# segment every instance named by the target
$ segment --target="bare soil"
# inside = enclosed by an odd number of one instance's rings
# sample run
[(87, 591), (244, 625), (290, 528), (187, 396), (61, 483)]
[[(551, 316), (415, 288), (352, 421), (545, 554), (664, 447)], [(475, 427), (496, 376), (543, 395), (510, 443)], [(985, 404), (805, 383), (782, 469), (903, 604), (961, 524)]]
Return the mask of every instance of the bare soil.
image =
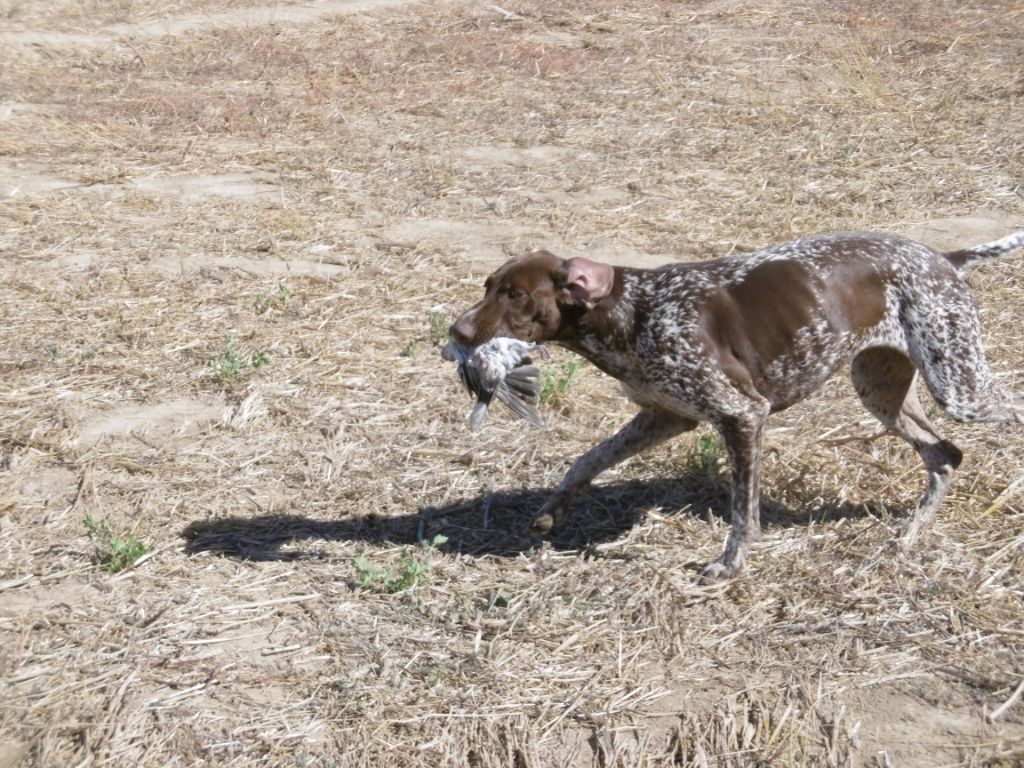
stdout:
[[(1017, 2), (685, 2), (364, 0), (311, 2), (0, 0), (0, 766), (1011, 766), (1024, 764), (1024, 507), (1024, 434), (1018, 425), (960, 426), (932, 412), (968, 456), (936, 524), (910, 554), (895, 546), (901, 519), (922, 492), (923, 474), (914, 451), (879, 432), (841, 374), (814, 397), (772, 419), (764, 479), (765, 536), (746, 575), (720, 588), (695, 588), (693, 578), (723, 543), (728, 482), (722, 451), (704, 430), (612, 470), (579, 501), (567, 526), (544, 544), (523, 535), (531, 515), (577, 455), (631, 416), (614, 383), (590, 367), (545, 407), (547, 430), (532, 430), (498, 411), (474, 434), (452, 368), (438, 359), (439, 330), (479, 294), (483, 274), (510, 256), (537, 247), (640, 266), (721, 256), (811, 232), (876, 228), (908, 234), (940, 249), (974, 245), (1024, 227), (1024, 11)], [(991, 362), (1006, 385), (1023, 390), (1020, 254), (974, 272)], [(147, 552), (118, 573), (101, 566), (110, 536), (142, 540)]]

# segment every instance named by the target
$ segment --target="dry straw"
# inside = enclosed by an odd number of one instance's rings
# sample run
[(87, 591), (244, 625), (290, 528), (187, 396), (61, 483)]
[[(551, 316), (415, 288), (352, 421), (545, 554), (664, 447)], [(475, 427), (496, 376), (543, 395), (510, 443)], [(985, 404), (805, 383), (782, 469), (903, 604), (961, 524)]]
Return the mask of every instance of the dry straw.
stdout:
[[(521, 532), (572, 459), (631, 414), (612, 382), (586, 366), (540, 433), (495, 412), (479, 434), (466, 430), (467, 399), (437, 355), (435, 330), (478, 295), (482, 265), (537, 245), (602, 255), (703, 259), (816, 230), (890, 228), (968, 212), (1001, 226), (1024, 224), (1020, 10), (1011, 4), (564, 2), (503, 5), (431, 2), (289, 26), (239, 14), (239, 25), (92, 47), (81, 42), (105, 23), (152, 22), (153, 3), (98, 18), (68, 0), (74, 19), (8, 3), (11, 29), (74, 31), (75, 47), (0, 46), (0, 173), (21, 189), (0, 201), (0, 764), (41, 766), (682, 766), (1017, 765), (1024, 757), (1021, 477), (1024, 452), (1017, 427), (941, 425), (969, 456), (935, 526), (909, 556), (893, 546), (901, 515), (923, 489), (918, 458), (902, 442), (880, 435), (842, 377), (770, 423), (764, 481), (766, 534), (745, 577), (715, 590), (692, 586), (697, 571), (721, 546), (728, 485), (720, 453), (701, 431), (608, 473), (578, 504), (568, 525), (542, 547)], [(974, 276), (993, 364), (1006, 385), (1022, 390), (1019, 257), (984, 267)], [(98, 569), (86, 514), (144, 542), (150, 555), (116, 575)], [(171, 7), (171, 13), (224, 8), (225, 3)]]

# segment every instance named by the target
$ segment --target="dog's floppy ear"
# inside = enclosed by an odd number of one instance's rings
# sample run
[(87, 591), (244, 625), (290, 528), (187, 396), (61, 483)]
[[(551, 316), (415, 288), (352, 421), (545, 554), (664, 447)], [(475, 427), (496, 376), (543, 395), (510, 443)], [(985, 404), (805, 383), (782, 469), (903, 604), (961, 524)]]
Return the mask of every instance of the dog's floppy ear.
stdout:
[(609, 265), (578, 257), (567, 260), (555, 275), (556, 287), (564, 301), (568, 304), (583, 306), (590, 310), (598, 302), (610, 294), (614, 280), (614, 269)]

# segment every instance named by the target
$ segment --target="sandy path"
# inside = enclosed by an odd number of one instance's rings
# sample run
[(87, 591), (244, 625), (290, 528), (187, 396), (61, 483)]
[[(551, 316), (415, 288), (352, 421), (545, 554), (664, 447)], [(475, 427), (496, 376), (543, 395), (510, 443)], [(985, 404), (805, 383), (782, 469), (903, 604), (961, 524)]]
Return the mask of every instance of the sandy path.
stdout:
[(0, 45), (11, 45), (57, 47), (83, 47), (102, 46), (121, 39), (145, 39), (180, 35), (200, 29), (206, 31), (217, 28), (255, 26), (274, 24), (299, 25), (313, 23), (328, 16), (347, 15), (414, 4), (418, 0), (327, 0), (322, 2), (287, 5), (256, 6), (221, 12), (200, 12), (141, 22), (112, 24), (93, 32), (73, 32), (25, 29), (3, 29), (0, 24)]

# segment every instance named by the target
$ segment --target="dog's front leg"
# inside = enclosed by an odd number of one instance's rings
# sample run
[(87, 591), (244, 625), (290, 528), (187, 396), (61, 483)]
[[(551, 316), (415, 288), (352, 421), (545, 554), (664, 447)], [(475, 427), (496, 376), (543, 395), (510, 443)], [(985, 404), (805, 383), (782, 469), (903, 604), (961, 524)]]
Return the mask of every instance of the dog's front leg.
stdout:
[(724, 418), (716, 424), (723, 438), (731, 461), (732, 481), (730, 510), (731, 514), (731, 527), (722, 556), (704, 568), (699, 579), (700, 584), (711, 584), (730, 579), (739, 573), (744, 567), (751, 542), (760, 538), (759, 487), (763, 432), (767, 412), (735, 418)]
[(617, 433), (588, 451), (575, 462), (555, 492), (536, 515), (529, 530), (532, 534), (543, 535), (562, 523), (576, 494), (603, 471), (628, 458), (665, 440), (696, 427), (696, 421), (664, 412), (643, 410)]

